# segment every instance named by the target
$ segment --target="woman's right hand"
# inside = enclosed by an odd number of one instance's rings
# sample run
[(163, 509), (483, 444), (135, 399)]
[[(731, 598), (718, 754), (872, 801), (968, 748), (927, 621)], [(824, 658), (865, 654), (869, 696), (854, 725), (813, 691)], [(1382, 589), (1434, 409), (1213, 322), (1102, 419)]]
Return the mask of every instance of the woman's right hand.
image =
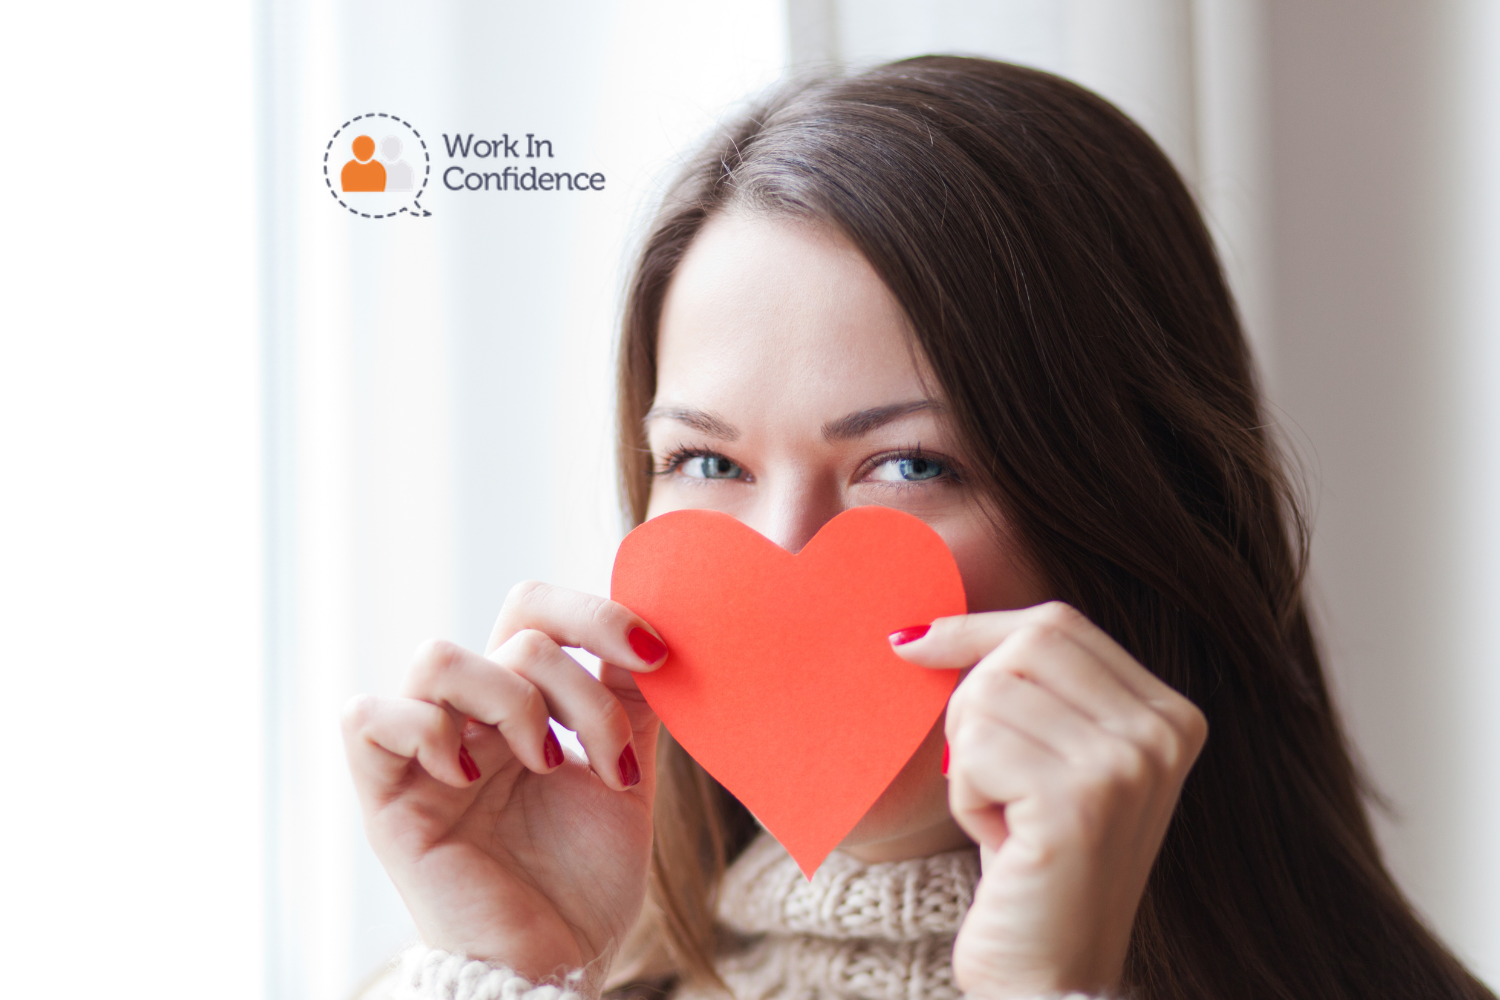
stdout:
[[(408, 674), (402, 698), (359, 696), (349, 703), (343, 718), (344, 739), (370, 843), (401, 893), (427, 945), (509, 966), (533, 981), (588, 964), (625, 937), (643, 905), (651, 848), (657, 720), (636, 687), (631, 671), (648, 671), (663, 664), (667, 650), (643, 620), (613, 601), (538, 583), (523, 583), (509, 594), (483, 656), (441, 641), (423, 645)], [(565, 757), (550, 729), (549, 716), (578, 734), (588, 761)], [(604, 661), (598, 680), (562, 650), (564, 646), (584, 648)]]

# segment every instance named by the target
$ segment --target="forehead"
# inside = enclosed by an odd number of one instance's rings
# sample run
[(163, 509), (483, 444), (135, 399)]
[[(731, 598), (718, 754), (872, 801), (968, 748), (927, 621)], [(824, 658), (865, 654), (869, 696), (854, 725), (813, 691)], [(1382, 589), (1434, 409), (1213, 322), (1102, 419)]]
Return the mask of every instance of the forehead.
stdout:
[(860, 253), (830, 226), (736, 211), (712, 218), (703, 228), (680, 263), (664, 301), (658, 345), (658, 404), (733, 410), (748, 417), (764, 411), (792, 419), (816, 419), (931, 394), (904, 314), (890, 291)]

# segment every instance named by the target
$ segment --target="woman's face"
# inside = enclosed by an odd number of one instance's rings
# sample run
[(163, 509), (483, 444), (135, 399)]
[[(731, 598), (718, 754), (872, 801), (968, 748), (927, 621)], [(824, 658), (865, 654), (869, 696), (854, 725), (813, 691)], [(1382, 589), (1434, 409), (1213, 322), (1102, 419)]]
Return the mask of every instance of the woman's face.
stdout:
[[(971, 612), (1029, 606), (1047, 598), (995, 513), (965, 475), (966, 461), (945, 415), (945, 404), (894, 297), (859, 252), (830, 227), (735, 211), (713, 217), (692, 243), (669, 287), (660, 322), (657, 393), (645, 424), (656, 470), (647, 516), (687, 507), (725, 511), (793, 553), (800, 550), (826, 522), (850, 506), (891, 506), (918, 516), (943, 537), (960, 565)], [(918, 856), (962, 845), (964, 837), (950, 817), (941, 765), (943, 739), (940, 719), (911, 760), (841, 846), (847, 852), (870, 862)]]

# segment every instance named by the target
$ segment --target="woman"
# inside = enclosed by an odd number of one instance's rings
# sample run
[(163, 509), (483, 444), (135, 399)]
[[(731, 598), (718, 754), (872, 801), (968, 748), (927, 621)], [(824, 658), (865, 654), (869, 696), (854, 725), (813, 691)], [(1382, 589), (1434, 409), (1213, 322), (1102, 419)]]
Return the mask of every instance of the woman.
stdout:
[[(484, 656), (436, 642), (419, 653), (402, 698), (356, 700), (345, 717), (346, 741), (371, 840), (414, 915), (426, 945), (408, 954), (398, 993), (433, 998), (511, 996), (546, 978), (589, 995), (610, 982), (646, 984), (686, 997), (727, 988), (736, 996), (1021, 997), (1070, 992), (1151, 997), (1490, 997), (1421, 925), (1381, 864), (1301, 597), (1305, 530), (1268, 439), (1244, 341), (1208, 236), (1185, 187), (1153, 142), (1108, 103), (1054, 76), (984, 60), (928, 57), (787, 88), (719, 136), (678, 179), (646, 240), (627, 301), (620, 366), (620, 467), (633, 520), (688, 506), (723, 509), (793, 551), (843, 508), (880, 503), (916, 513), (944, 537), (962, 569), (971, 613), (895, 633), (896, 652), (922, 667), (966, 669), (944, 719), (809, 886), (753, 819), (663, 733), (631, 678), (672, 655), (648, 622), (606, 599), (525, 583), (510, 594)], [(588, 761), (564, 759), (547, 719), (578, 731)], [(605, 661), (596, 681), (561, 651), (583, 646)]]

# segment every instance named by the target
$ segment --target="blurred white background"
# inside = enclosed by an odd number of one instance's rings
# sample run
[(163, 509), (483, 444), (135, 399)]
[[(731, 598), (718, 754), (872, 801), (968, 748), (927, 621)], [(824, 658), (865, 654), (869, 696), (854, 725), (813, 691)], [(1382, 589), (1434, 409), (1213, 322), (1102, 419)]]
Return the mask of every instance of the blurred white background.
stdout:
[[(0, 43), (0, 82), (8, 99), (0, 342), (0, 745), (12, 765), (0, 836), (0, 929), (9, 995), (338, 999), (411, 936), (409, 921), (362, 839), (337, 740), (336, 712), (351, 692), (392, 689), (413, 647), (432, 634), (479, 646), (507, 588), (529, 576), (603, 593), (618, 531), (610, 457), (610, 348), (628, 245), (675, 160), (734, 102), (794, 66), (851, 64), (930, 51), (982, 53), (1055, 70), (1097, 89), (1147, 125), (1191, 181), (1218, 237), (1284, 432), (1307, 466), (1316, 503), (1314, 590), (1342, 702), (1359, 749), (1393, 809), (1379, 821), (1393, 868), (1440, 933), (1492, 984), (1500, 984), (1500, 663), (1492, 638), (1500, 596), (1500, 196), (1500, 4), (1484, 0), (858, 0), (584, 0), (570, 5), (232, 0), (31, 6), (11, 10)], [(423, 197), (433, 217), (359, 220), (329, 198), (320, 167), (327, 137), (352, 114), (400, 113), (436, 145), (442, 132), (535, 133), (555, 142), (558, 166), (606, 173), (606, 192), (579, 196)]]

